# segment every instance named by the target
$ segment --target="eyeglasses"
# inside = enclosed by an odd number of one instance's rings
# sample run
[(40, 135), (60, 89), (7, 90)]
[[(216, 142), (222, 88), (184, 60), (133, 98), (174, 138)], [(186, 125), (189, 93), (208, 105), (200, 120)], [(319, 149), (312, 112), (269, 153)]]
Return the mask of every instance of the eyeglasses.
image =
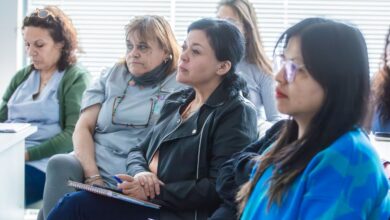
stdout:
[(301, 65), (295, 63), (291, 60), (286, 60), (284, 56), (285, 55), (276, 55), (278, 56), (274, 56), (273, 63), (273, 70), (274, 74), (276, 74), (281, 71), (283, 67), (285, 68), (284, 75), (285, 80), (289, 83), (291, 83), (293, 82), (298, 71), (300, 69), (306, 67), (302, 64), (299, 64)]
[(41, 19), (45, 19), (51, 17), (54, 21), (55, 17), (54, 14), (50, 11), (46, 9), (42, 9), (36, 8), (34, 12), (32, 12), (30, 16), (29, 17), (29, 18), (33, 17), (37, 17)]
[(117, 110), (122, 101), (125, 97), (126, 96), (117, 96), (119, 97), (115, 97), (113, 104), (112, 111), (112, 124), (117, 125), (136, 128), (146, 128), (149, 124), (149, 122), (152, 116), (154, 107), (154, 102), (153, 98), (150, 98), (149, 102), (150, 109), (144, 109), (148, 114), (147, 120), (141, 123), (142, 122), (125, 122), (127, 123), (122, 122), (118, 122), (116, 116)]
[(44, 18), (42, 19), (49, 17), (47, 16), (52, 16), (53, 18), (55, 17), (53, 13), (48, 10), (44, 9), (38, 9), (38, 7), (35, 11), (35, 12), (39, 18)]

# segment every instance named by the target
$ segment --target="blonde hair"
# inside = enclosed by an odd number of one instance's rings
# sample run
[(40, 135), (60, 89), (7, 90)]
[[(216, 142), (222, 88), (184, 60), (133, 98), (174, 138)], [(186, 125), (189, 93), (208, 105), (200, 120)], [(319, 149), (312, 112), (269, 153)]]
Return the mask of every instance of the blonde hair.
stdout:
[(133, 18), (130, 23), (125, 26), (126, 36), (133, 34), (137, 34), (140, 39), (151, 40), (157, 40), (161, 48), (170, 55), (170, 59), (172, 59), (170, 66), (167, 71), (167, 75), (175, 71), (177, 67), (180, 54), (180, 47), (177, 42), (173, 32), (169, 23), (164, 17), (155, 15), (146, 15), (144, 16), (138, 16)]
[(244, 29), (245, 33), (246, 47), (246, 54), (245, 59), (250, 63), (254, 64), (266, 73), (271, 74), (272, 72), (272, 67), (271, 62), (268, 58), (263, 47), (259, 30), (257, 23), (255, 10), (251, 3), (246, 0), (222, 0), (218, 5), (218, 9), (222, 6), (229, 6), (237, 13), (243, 24)]

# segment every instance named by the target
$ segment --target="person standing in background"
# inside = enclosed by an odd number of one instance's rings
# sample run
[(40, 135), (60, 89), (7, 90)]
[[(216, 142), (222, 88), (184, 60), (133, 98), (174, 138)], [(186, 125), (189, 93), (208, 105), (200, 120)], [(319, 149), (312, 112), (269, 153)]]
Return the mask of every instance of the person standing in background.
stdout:
[(38, 128), (37, 132), (26, 138), (25, 165), (25, 205), (31, 204), (42, 199), (47, 161), (52, 155), (69, 152), (73, 149), (71, 138), (79, 116), (81, 97), (88, 84), (89, 74), (86, 69), (77, 64), (76, 52), (78, 48), (77, 34), (70, 18), (56, 6), (48, 6), (42, 9), (37, 9), (29, 15), (24, 18), (22, 30), (25, 48), (32, 64), (17, 72), (11, 81), (3, 97), (0, 106), (0, 122), (15, 123), (30, 123)]
[(228, 20), (237, 26), (245, 38), (245, 55), (242, 61), (238, 64), (237, 69), (238, 74), (246, 80), (249, 90), (249, 100), (255, 104), (257, 112), (259, 131), (261, 135), (275, 122), (282, 118), (281, 117), (276, 107), (276, 103), (274, 94), (275, 84), (272, 74), (272, 68), (271, 63), (267, 56), (263, 47), (258, 26), (257, 23), (255, 10), (252, 4), (247, 0), (223, 0), (219, 2), (217, 9), (217, 17), (219, 18)]

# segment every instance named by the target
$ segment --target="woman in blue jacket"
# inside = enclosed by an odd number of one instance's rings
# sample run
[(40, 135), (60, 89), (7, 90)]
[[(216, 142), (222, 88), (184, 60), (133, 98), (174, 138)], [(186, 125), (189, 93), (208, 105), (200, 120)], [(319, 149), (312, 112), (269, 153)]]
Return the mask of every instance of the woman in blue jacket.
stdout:
[(251, 180), (243, 185), (237, 195), (240, 204), (239, 209), (242, 219), (389, 219), (389, 199), (388, 195), (389, 185), (377, 155), (371, 145), (367, 136), (361, 128), (369, 95), (369, 68), (366, 44), (362, 35), (358, 29), (339, 22), (323, 19), (306, 19), (284, 32), (278, 41), (275, 53), (277, 86), (276, 90), (277, 106), (279, 111), (290, 116), (276, 141), (259, 157), (251, 175)]

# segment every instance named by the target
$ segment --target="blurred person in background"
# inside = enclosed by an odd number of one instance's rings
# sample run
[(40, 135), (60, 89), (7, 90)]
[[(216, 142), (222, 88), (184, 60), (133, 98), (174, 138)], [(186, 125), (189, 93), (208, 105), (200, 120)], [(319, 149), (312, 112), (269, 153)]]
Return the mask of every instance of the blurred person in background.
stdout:
[(375, 75), (373, 79), (372, 86), (372, 101), (371, 110), (372, 112), (369, 116), (368, 125), (373, 134), (377, 132), (386, 132), (390, 133), (390, 27), (385, 39), (385, 46), (383, 56), (383, 63), (379, 71)]
[(247, 83), (249, 91), (249, 99), (256, 107), (260, 136), (264, 135), (265, 131), (275, 122), (282, 118), (281, 117), (276, 107), (276, 102), (274, 94), (275, 86), (275, 82), (272, 73), (271, 63), (266, 54), (264, 47), (263, 47), (257, 22), (255, 10), (252, 4), (247, 0), (223, 0), (218, 3), (217, 12), (217, 17), (219, 18), (228, 20), (237, 26), (245, 38), (245, 54), (243, 60), (237, 65), (237, 72)]

